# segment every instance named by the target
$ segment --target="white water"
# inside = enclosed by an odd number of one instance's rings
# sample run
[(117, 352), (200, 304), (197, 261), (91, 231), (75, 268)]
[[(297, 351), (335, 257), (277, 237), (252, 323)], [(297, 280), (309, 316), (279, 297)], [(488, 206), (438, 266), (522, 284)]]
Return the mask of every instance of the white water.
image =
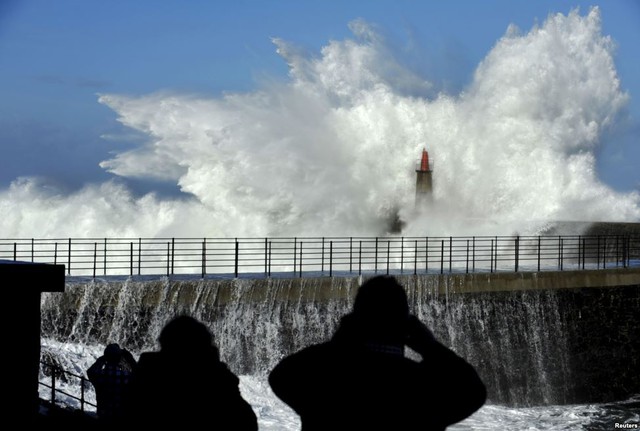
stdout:
[[(269, 285), (254, 285), (258, 281), (236, 280), (227, 297), (223, 287), (201, 281), (170, 283), (166, 279), (155, 282), (116, 282), (112, 284), (96, 281), (67, 285), (64, 293), (43, 293), (41, 302), (42, 320), (42, 356), (45, 361), (53, 360), (66, 370), (77, 375), (85, 375), (86, 370), (104, 349), (104, 340), (131, 347), (135, 357), (142, 351), (156, 349), (155, 340), (163, 324), (175, 313), (188, 312), (208, 324), (214, 334), (224, 361), (240, 376), (242, 393), (255, 410), (262, 430), (299, 430), (298, 417), (271, 392), (265, 376), (283, 354), (331, 337), (338, 318), (349, 309), (347, 297), (355, 285), (347, 279), (333, 281), (332, 301), (309, 301), (304, 298), (322, 298), (320, 290), (328, 288), (317, 280), (308, 280), (298, 294), (286, 280), (273, 280)], [(565, 405), (573, 382), (566, 355), (565, 332), (554, 292), (539, 295), (515, 294), (510, 301), (492, 301), (488, 298), (475, 300), (458, 300), (452, 295), (444, 301), (436, 301), (426, 280), (425, 285), (410, 294), (415, 313), (433, 330), (437, 337), (478, 367), (492, 393), (492, 401), (471, 417), (450, 429), (463, 430), (531, 429), (538, 430), (612, 429), (615, 421), (637, 423), (640, 419), (640, 400), (636, 398), (634, 407), (623, 402), (594, 405)], [(56, 383), (63, 391), (79, 396), (80, 382), (71, 378), (66, 384)], [(529, 350), (525, 356), (518, 353), (521, 338), (528, 340)], [(96, 402), (91, 386), (87, 385), (87, 401)], [(57, 397), (78, 409), (77, 400)], [(528, 369), (525, 386), (519, 372)], [(48, 391), (41, 386), (41, 397), (48, 398)], [(41, 374), (41, 381), (46, 383), (51, 378)], [(518, 409), (513, 405), (539, 405)]]
[[(612, 430), (615, 423), (640, 423), (640, 411), (637, 406), (640, 399), (635, 398), (636, 408), (627, 407), (625, 402), (607, 404), (550, 406), (519, 408), (488, 404), (467, 419), (448, 428), (449, 431), (484, 430), (494, 431), (506, 429), (539, 431)], [(275, 396), (264, 378), (244, 375), (240, 377), (240, 388), (244, 398), (251, 404), (258, 418), (259, 430), (264, 431), (299, 431), (300, 423), (298, 416)], [(85, 371), (102, 352), (104, 346), (90, 346), (55, 342), (54, 340), (42, 339), (42, 350), (54, 352), (64, 368), (79, 375), (84, 375)], [(71, 381), (68, 386), (63, 385), (59, 388), (79, 397), (79, 389), (76, 381)], [(80, 408), (77, 400), (57, 394), (59, 400), (75, 408)], [(87, 401), (95, 403), (95, 395), (92, 388), (89, 384), (86, 396)], [(41, 387), (40, 396), (46, 399), (49, 395), (48, 390)], [(95, 409), (88, 405), (87, 411), (95, 414)], [(41, 381), (49, 382), (46, 377), (41, 376)]]
[[(288, 81), (265, 83), (257, 91), (214, 98), (162, 93), (142, 95), (102, 94), (98, 101), (112, 109), (125, 127), (146, 136), (132, 148), (100, 163), (116, 179), (102, 184), (92, 184), (71, 193), (58, 189), (46, 179), (20, 178), (0, 193), (0, 229), (5, 237), (197, 237), (375, 235), (387, 233), (389, 217), (397, 211), (406, 224), (404, 235), (430, 235), (535, 234), (552, 221), (640, 221), (640, 194), (618, 193), (600, 181), (595, 168), (597, 150), (618, 126), (629, 96), (623, 92), (614, 65), (614, 41), (601, 33), (600, 12), (595, 8), (581, 15), (578, 11), (550, 16), (543, 24), (524, 32), (510, 26), (477, 67), (472, 82), (459, 94), (440, 93), (426, 76), (419, 76), (399, 61), (385, 41), (362, 21), (352, 21), (353, 39), (329, 42), (317, 56), (303, 56), (287, 41), (273, 39), (278, 53), (290, 68)], [(415, 164), (425, 146), (434, 161), (434, 206), (421, 215), (414, 208)], [(179, 198), (153, 193), (137, 197), (120, 179), (153, 178), (181, 189)]]

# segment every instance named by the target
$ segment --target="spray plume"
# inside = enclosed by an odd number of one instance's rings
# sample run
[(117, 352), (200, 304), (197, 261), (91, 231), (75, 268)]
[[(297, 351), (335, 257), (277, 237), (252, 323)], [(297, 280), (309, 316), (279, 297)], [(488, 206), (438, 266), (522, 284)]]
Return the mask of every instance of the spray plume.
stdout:
[[(269, 85), (253, 92), (207, 99), (177, 94), (153, 94), (137, 97), (112, 94), (101, 95), (98, 101), (116, 111), (123, 125), (149, 136), (145, 144), (101, 162), (101, 167), (120, 178), (153, 178), (179, 185), (183, 198), (165, 198), (151, 193), (138, 198), (116, 180), (98, 185), (89, 185), (69, 196), (52, 189), (40, 178), (19, 178), (0, 194), (0, 221), (4, 237), (164, 236), (231, 237), (253, 236), (384, 235), (389, 231), (389, 220), (397, 216), (404, 222), (403, 235), (534, 234), (554, 220), (605, 221), (640, 221), (640, 195), (617, 193), (597, 179), (594, 153), (630, 97), (621, 90), (613, 61), (614, 43), (601, 33), (600, 12), (594, 7), (586, 14), (550, 15), (544, 23), (523, 34), (511, 25), (477, 68), (472, 81), (462, 93), (423, 96), (431, 84), (402, 65), (372, 28), (359, 19), (350, 24), (355, 38), (327, 43), (317, 58), (304, 57), (283, 40), (274, 39), (277, 51), (290, 67), (288, 82)], [(425, 146), (435, 160), (432, 204), (423, 208), (415, 208), (415, 164)]]

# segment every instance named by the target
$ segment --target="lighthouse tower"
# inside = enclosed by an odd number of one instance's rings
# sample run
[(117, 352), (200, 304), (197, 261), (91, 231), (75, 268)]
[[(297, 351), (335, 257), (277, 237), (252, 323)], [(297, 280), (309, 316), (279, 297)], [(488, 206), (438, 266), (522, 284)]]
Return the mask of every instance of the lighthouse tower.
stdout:
[(419, 207), (432, 200), (432, 163), (430, 163), (428, 152), (423, 148), (421, 159), (418, 164), (416, 171), (416, 207)]

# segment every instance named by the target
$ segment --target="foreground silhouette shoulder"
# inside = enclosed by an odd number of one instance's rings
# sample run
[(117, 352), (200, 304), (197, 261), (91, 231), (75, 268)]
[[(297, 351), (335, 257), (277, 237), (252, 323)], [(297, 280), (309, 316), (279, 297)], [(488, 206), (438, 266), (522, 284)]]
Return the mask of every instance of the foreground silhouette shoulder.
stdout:
[[(343, 317), (335, 334), (328, 342), (310, 346), (283, 359), (270, 373), (269, 382), (275, 394), (300, 415), (303, 431), (337, 429), (444, 430), (447, 426), (465, 419), (479, 409), (486, 402), (486, 388), (474, 368), (464, 359), (435, 339), (428, 328), (415, 317), (409, 314), (406, 293), (393, 277), (382, 276), (373, 278), (364, 283), (358, 292), (353, 311)], [(422, 356), (422, 360), (416, 361), (405, 356), (405, 346)]]
[(187, 429), (205, 427), (218, 430), (254, 431), (258, 429), (256, 416), (250, 404), (242, 397), (239, 387), (239, 378), (220, 360), (217, 348), (213, 345), (212, 336), (207, 327), (197, 320), (187, 316), (179, 316), (170, 322), (163, 328), (159, 340), (161, 347), (159, 352), (146, 352), (140, 355), (137, 368), (132, 380), (132, 394), (128, 409), (131, 420), (135, 423), (146, 428), (150, 425), (159, 427), (176, 426)]

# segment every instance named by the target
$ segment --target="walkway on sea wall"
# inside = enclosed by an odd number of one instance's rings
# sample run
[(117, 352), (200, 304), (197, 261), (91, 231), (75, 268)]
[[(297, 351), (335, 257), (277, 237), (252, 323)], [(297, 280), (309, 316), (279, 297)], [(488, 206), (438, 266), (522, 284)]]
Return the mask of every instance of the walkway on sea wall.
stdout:
[[(620, 268), (593, 270), (574, 270), (508, 273), (510, 272), (436, 275), (437, 280), (436, 287), (438, 294), (480, 292), (515, 291), (543, 290), (573, 288), (582, 288), (630, 286), (640, 286), (640, 267), (631, 267), (627, 268)], [(407, 285), (411, 283), (411, 277), (401, 277)]]
[[(239, 278), (225, 277), (200, 279), (196, 277), (143, 277), (126, 278), (110, 277), (95, 280), (100, 286), (118, 285), (129, 282), (147, 286), (152, 291), (151, 286), (156, 286), (155, 291), (160, 292), (169, 289), (173, 292), (167, 295), (182, 303), (193, 303), (204, 288), (211, 290), (217, 304), (222, 305), (231, 300), (237, 300), (238, 290), (242, 290), (244, 301), (261, 302), (269, 297), (273, 300), (273, 292), (277, 292), (277, 300), (286, 301), (304, 301), (345, 300), (352, 299), (361, 281), (376, 274), (365, 275), (339, 275), (332, 277), (269, 277)], [(534, 291), (564, 289), (601, 288), (627, 286), (640, 286), (640, 267), (635, 267), (592, 270), (578, 270), (531, 272), (416, 274), (393, 274), (410, 292), (415, 291), (421, 296), (426, 295), (434, 296), (456, 294), (509, 291)], [(143, 298), (153, 306), (168, 294), (150, 293)], [(85, 283), (93, 280), (79, 277), (68, 279), (68, 284)]]

